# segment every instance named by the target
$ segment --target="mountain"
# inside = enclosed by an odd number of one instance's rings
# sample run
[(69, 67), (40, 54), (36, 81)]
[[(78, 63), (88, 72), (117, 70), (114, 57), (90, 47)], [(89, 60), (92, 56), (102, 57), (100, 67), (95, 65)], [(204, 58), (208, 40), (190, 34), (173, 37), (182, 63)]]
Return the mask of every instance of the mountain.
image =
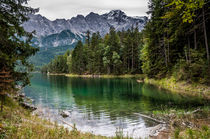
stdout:
[(130, 17), (120, 10), (113, 10), (108, 13), (100, 15), (92, 12), (90, 13), (86, 16), (81, 15), (77, 15), (77, 16), (67, 20), (65, 19), (57, 19), (53, 21), (52, 21), (41, 15), (40, 14), (36, 15), (30, 15), (30, 20), (24, 23), (23, 26), (26, 31), (31, 32), (35, 30), (36, 32), (36, 43), (37, 43), (39, 47), (56, 47), (64, 45), (69, 45), (79, 40), (83, 40), (88, 29), (91, 33), (95, 32), (99, 32), (103, 37), (107, 32), (108, 34), (110, 27), (114, 27), (117, 31), (126, 30), (132, 27), (137, 25), (140, 31), (142, 30), (147, 20), (147, 17), (143, 16), (144, 17)]
[(77, 42), (79, 41), (77, 40), (81, 40), (83, 41), (85, 40), (85, 36), (82, 34), (79, 35), (77, 34), (72, 33), (70, 30), (63, 30), (63, 31), (59, 33), (53, 34), (43, 37), (40, 38), (42, 39), (38, 40), (41, 42), (41, 46), (39, 47), (45, 46), (45, 47), (49, 46), (48, 47), (52, 46), (55, 47), (67, 45), (71, 45)]
[(64, 54), (66, 50), (73, 49), (75, 46), (78, 40), (82, 40), (84, 42), (87, 30), (88, 30), (92, 33), (95, 32), (99, 32), (102, 37), (109, 32), (110, 27), (114, 27), (118, 31), (130, 29), (133, 26), (138, 26), (140, 32), (144, 27), (144, 26), (147, 21), (147, 16), (139, 17), (129, 17), (123, 12), (119, 10), (114, 10), (107, 13), (100, 15), (92, 12), (87, 15), (88, 16), (78, 15), (67, 20), (65, 19), (57, 19), (52, 21), (41, 15), (40, 14), (36, 15), (29, 15), (30, 20), (23, 24), (24, 29), (29, 32), (36, 31), (36, 35), (33, 39), (34, 44), (39, 47), (40, 47), (40, 51), (34, 56), (30, 58), (30, 61), (37, 66), (41, 66), (45, 64), (50, 62), (56, 55)]

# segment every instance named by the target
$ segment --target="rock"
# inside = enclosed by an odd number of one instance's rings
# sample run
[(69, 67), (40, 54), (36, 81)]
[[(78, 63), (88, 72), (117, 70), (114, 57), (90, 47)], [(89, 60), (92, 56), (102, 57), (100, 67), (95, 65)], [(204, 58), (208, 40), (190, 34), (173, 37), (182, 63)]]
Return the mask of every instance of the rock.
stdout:
[(25, 102), (21, 102), (20, 105), (26, 109), (33, 111), (37, 109), (36, 107), (32, 105)]
[(28, 97), (25, 97), (25, 101), (28, 103), (30, 103), (34, 102), (34, 100)]
[(70, 112), (66, 111), (63, 111), (59, 114), (64, 118), (66, 118), (70, 116)]
[(145, 81), (141, 79), (140, 79), (136, 81), (139, 83), (143, 83)]
[(88, 29), (91, 33), (91, 34), (95, 32), (99, 32), (101, 36), (105, 36), (109, 31), (110, 27), (114, 27), (117, 31), (127, 30), (132, 28), (133, 25), (137, 25), (140, 32), (144, 27), (148, 19), (146, 16), (136, 17), (132, 17), (128, 16), (123, 12), (119, 10), (113, 10), (108, 13), (107, 13), (100, 15), (92, 12), (87, 15), (88, 16), (79, 15), (70, 19), (57, 19), (53, 21), (50, 20), (43, 16), (39, 14), (33, 15), (35, 14), (31, 14), (29, 17), (30, 19), (26, 22), (24, 22), (23, 26), (26, 31), (31, 32), (34, 30), (36, 31), (36, 35), (34, 41), (34, 42), (37, 46), (44, 47), (57, 47), (66, 45), (73, 44), (76, 42), (85, 38), (85, 33)]
[(25, 94), (24, 93), (20, 93), (19, 96), (19, 97), (24, 98), (25, 96)]

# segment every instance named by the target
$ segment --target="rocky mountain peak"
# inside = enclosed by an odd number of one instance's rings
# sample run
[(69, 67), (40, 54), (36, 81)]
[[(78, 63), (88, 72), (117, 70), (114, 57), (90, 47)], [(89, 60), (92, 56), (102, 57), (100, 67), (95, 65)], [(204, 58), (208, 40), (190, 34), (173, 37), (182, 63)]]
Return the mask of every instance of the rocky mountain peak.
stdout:
[(91, 12), (85, 17), (92, 17), (99, 16), (99, 14), (92, 12)]
[(86, 18), (84, 16), (79, 14), (79, 15), (76, 16), (76, 18), (82, 19)]
[(115, 17), (119, 18), (122, 17), (126, 17), (127, 15), (123, 12), (120, 10), (113, 10), (108, 13), (108, 17)]
[[(117, 31), (121, 31), (122, 29), (126, 30), (131, 28), (133, 26), (138, 26), (140, 32), (142, 30), (145, 24), (147, 19), (144, 17), (130, 17), (126, 15), (123, 11), (119, 10), (113, 10), (108, 13), (107, 13), (100, 15), (96, 13), (92, 12), (90, 13), (86, 16), (81, 15), (77, 15), (77, 16), (67, 20), (65, 19), (57, 19), (53, 21), (51, 21), (45, 17), (39, 14), (35, 15), (31, 15), (29, 16), (30, 20), (23, 24), (24, 29), (29, 32), (36, 31), (36, 36), (37, 40), (40, 40), (44, 38), (47, 38), (49, 42), (52, 41), (54, 42), (48, 44), (54, 44), (51, 46), (56, 47), (60, 45), (60, 44), (65, 45), (65, 43), (71, 44), (72, 42), (70, 41), (75, 41), (79, 39), (83, 39), (83, 37), (87, 31), (88, 30), (93, 33), (94, 32), (99, 32), (101, 36), (103, 36), (107, 33), (109, 32), (110, 27), (114, 27)], [(40, 46), (44, 47), (45, 45), (41, 42), (40, 41)], [(67, 32), (63, 33), (64, 30), (69, 30), (70, 32)], [(62, 39), (63, 34), (64, 36), (68, 36), (64, 38), (66, 39)], [(69, 38), (68, 40), (68, 37), (78, 37), (76, 38)], [(53, 37), (49, 35), (53, 35), (58, 37)], [(75, 35), (73, 35), (70, 33), (71, 32)], [(65, 34), (71, 34), (71, 35), (67, 35)]]

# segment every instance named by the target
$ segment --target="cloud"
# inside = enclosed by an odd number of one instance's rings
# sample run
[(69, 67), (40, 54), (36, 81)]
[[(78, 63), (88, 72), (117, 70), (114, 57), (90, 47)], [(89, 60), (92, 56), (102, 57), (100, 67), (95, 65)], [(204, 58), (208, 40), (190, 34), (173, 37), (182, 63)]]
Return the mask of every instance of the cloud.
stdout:
[(147, 6), (148, 0), (29, 0), (29, 5), (35, 8), (40, 8), (40, 9), (39, 13), (48, 18), (52, 20), (56, 19), (57, 18), (64, 18), (69, 19), (74, 16), (78, 14), (86, 15), (91, 12), (93, 12), (101, 14), (108, 12), (111, 10), (118, 9), (123, 10), (127, 15), (132, 16), (139, 16), (146, 15), (147, 10)]

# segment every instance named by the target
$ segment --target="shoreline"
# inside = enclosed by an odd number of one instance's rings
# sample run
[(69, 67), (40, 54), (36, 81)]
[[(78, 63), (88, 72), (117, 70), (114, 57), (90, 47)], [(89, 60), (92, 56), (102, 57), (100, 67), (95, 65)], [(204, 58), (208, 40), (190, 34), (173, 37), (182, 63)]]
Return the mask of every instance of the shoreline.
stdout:
[(71, 131), (62, 124), (58, 124), (60, 123), (52, 121), (47, 117), (38, 116), (34, 111), (31, 111), (21, 106), (18, 101), (14, 99), (14, 96), (9, 96), (5, 98), (7, 103), (4, 105), (4, 109), (2, 113), (1, 111), (0, 118), (1, 121), (0, 126), (0, 134), (1, 136), (5, 136), (8, 138), (33, 138), (31, 139), (47, 137), (50, 138), (82, 138), (93, 139), (91, 138), (100, 139), (107, 139), (108, 137), (97, 135), (95, 135), (90, 132), (82, 132), (73, 127)]
[[(77, 125), (70, 123), (66, 122), (65, 119), (55, 118), (55, 116), (56, 115), (52, 116), (51, 114), (44, 114), (45, 109), (47, 109), (49, 108), (37, 107), (37, 110), (36, 110), (31, 113), (35, 116), (39, 116), (38, 117), (43, 120), (48, 120), (53, 123), (57, 122), (56, 123), (61, 127), (64, 127), (68, 129), (70, 131), (75, 130), (75, 129), (79, 132), (83, 134), (92, 134), (94, 136), (104, 137), (110, 139), (114, 139), (119, 137), (115, 135), (105, 135), (98, 133), (94, 133), (94, 131), (85, 131), (81, 130), (81, 127), (77, 127)], [(154, 138), (160, 136), (160, 134), (161, 134), (167, 130), (168, 132), (168, 128), (166, 128), (170, 126), (166, 123), (160, 123), (154, 126), (148, 127), (145, 130), (149, 131), (147, 132), (149, 133), (145, 135), (147, 135), (146, 138)], [(125, 139), (127, 139), (127, 137), (132, 138), (140, 138), (143, 136), (135, 136), (137, 135), (128, 136), (128, 133), (122, 132), (120, 138)], [(118, 132), (117, 130), (114, 132)]]
[(144, 81), (144, 82), (149, 84), (154, 85), (159, 88), (168, 90), (173, 93), (176, 93), (182, 95), (192, 96), (196, 97), (200, 97), (206, 100), (210, 100), (210, 88), (209, 86), (197, 83), (188, 83), (185, 81), (175, 81), (175, 79), (171, 77), (172, 78), (166, 78), (158, 80), (154, 79), (145, 78)]
[(165, 89), (171, 92), (172, 93), (176, 93), (182, 95), (192, 96), (197, 97), (201, 97), (205, 99), (210, 100), (210, 88), (209, 86), (197, 83), (188, 83), (185, 81), (178, 81), (177, 83), (173, 77), (169, 78), (165, 78), (158, 80), (154, 79), (150, 79), (146, 77), (142, 74), (133, 74), (115, 75), (98, 75), (90, 74), (86, 75), (70, 74), (63, 74), (65, 73), (57, 74), (49, 73), (48, 76), (61, 76), (72, 77), (91, 78), (136, 78), (138, 83), (145, 83), (153, 85), (157, 87), (158, 88)]
[[(19, 137), (24, 137), (29, 138), (33, 136), (33, 138), (41, 138), (40, 134), (36, 134), (39, 133), (43, 134), (46, 136), (50, 136), (55, 135), (53, 136), (59, 137), (61, 132), (63, 133), (62, 137), (72, 138), (76, 137), (77, 138), (82, 138), (93, 139), (91, 138), (100, 139), (112, 139), (119, 138), (119, 137), (123, 139), (129, 137), (134, 138), (138, 138), (142, 136), (127, 136), (124, 132), (114, 135), (106, 136), (101, 134), (95, 133), (92, 131), (83, 131), (75, 125), (71, 123), (66, 122), (65, 119), (59, 118), (52, 114), (48, 108), (40, 107), (41, 106), (36, 106), (37, 109), (35, 111), (31, 111), (21, 106), (18, 101), (13, 98), (13, 96), (9, 96), (11, 97), (7, 97), (7, 102), (9, 102), (5, 107), (4, 111), (0, 117), (4, 124), (0, 126), (0, 131), (2, 129), (6, 131), (8, 126), (14, 128), (14, 129), (18, 128), (17, 130), (18, 134), (17, 135), (16, 131), (12, 131), (6, 132), (8, 137), (12, 138), (16, 136)], [(145, 134), (149, 137), (148, 138), (152, 137), (156, 137), (165, 130), (167, 125), (165, 124), (158, 124), (155, 126), (149, 127), (148, 126), (146, 130), (148, 130), (148, 134)], [(30, 137), (25, 135), (28, 130), (30, 130)], [(17, 120), (16, 122), (16, 117), (20, 117), (18, 118), (23, 122), (19, 123)], [(5, 115), (10, 115), (15, 118), (9, 118)], [(12, 103), (12, 108), (9, 104)], [(23, 97), (27, 98), (27, 95)], [(7, 123), (3, 122), (7, 120)]]
[(75, 77), (90, 78), (139, 78), (137, 79), (142, 78), (144, 78), (144, 75), (142, 74), (129, 74), (117, 75), (101, 74), (86, 74), (88, 75), (80, 74), (82, 75), (77, 74), (73, 74), (57, 73), (49, 73), (45, 75), (52, 76), (62, 76), (71, 77)]

